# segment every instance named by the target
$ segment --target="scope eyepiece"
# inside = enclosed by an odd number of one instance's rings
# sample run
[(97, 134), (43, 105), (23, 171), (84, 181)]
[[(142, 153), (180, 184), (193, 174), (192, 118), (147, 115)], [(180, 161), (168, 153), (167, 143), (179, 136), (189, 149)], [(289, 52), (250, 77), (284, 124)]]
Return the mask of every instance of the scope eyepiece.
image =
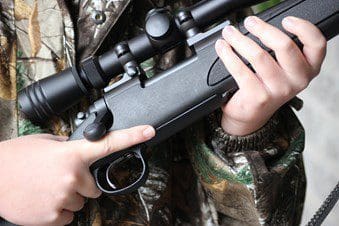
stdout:
[(32, 84), (19, 92), (18, 96), (19, 108), (29, 119), (36, 123), (44, 122), (46, 119), (53, 115), (58, 115), (80, 101), (80, 99), (86, 95), (88, 91), (78, 74), (76, 68), (69, 68), (59, 73), (41, 80)]

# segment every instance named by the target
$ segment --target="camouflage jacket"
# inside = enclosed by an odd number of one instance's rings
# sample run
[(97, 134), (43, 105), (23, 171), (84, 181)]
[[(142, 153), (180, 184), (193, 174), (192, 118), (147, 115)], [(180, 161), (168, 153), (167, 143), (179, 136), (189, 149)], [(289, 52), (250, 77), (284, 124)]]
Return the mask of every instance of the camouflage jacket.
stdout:
[[(216, 112), (157, 146), (149, 150), (150, 175), (145, 185), (136, 192), (129, 195), (109, 197), (104, 195), (98, 199), (88, 201), (84, 209), (75, 215), (74, 225), (233, 225), (299, 225), (303, 206), (306, 185), (302, 156), (304, 145), (304, 131), (293, 112), (288, 106), (284, 106), (261, 130), (244, 137), (226, 135), (219, 126), (220, 113)], [(158, 6), (169, 5), (173, 8), (194, 4), (192, 0), (70, 0), (7, 0), (0, 3), (0, 141), (31, 133), (48, 132), (67, 136), (72, 130), (71, 116), (88, 104), (85, 100), (82, 105), (67, 112), (60, 118), (53, 118), (44, 129), (34, 125), (19, 114), (17, 107), (17, 91), (30, 83), (62, 70), (92, 54), (101, 53), (109, 48), (119, 40), (130, 37), (141, 31), (143, 18), (148, 9)], [(162, 56), (155, 57), (142, 65), (149, 74), (166, 69), (186, 55), (185, 49), (176, 49)]]

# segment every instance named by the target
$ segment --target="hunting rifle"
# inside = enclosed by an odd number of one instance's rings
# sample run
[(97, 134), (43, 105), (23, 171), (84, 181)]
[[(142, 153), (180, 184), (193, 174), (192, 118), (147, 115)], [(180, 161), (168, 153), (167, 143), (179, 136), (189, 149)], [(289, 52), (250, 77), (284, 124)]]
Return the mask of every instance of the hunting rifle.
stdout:
[[(156, 130), (156, 136), (146, 143), (112, 154), (93, 163), (90, 168), (98, 187), (107, 194), (123, 194), (133, 191), (141, 186), (147, 178), (148, 169), (144, 154), (144, 147), (155, 145), (220, 107), (237, 89), (236, 83), (215, 52), (214, 45), (217, 39), (221, 38), (221, 31), (230, 21), (225, 21), (216, 26), (226, 15), (239, 9), (263, 2), (263, 0), (204, 0), (189, 8), (181, 10), (174, 14), (168, 8), (159, 8), (151, 10), (147, 15), (145, 23), (145, 32), (127, 41), (120, 42), (111, 50), (100, 56), (92, 56), (81, 62), (77, 67), (69, 68), (55, 75), (41, 80), (20, 91), (19, 98), (20, 109), (33, 121), (40, 122), (52, 115), (59, 114), (75, 104), (92, 89), (104, 89), (104, 95), (90, 107), (86, 114), (80, 114), (79, 118), (82, 122), (71, 136), (70, 140), (85, 138), (92, 141), (98, 140), (111, 130), (117, 130), (139, 125), (152, 125)], [(281, 24), (282, 19), (288, 16), (296, 16), (310, 21), (321, 29), (327, 40), (337, 35), (339, 31), (338, 0), (287, 0), (257, 15), (265, 21), (283, 30)], [(190, 48), (192, 55), (169, 69), (147, 79), (139, 64), (154, 56), (170, 50), (180, 45), (185, 45)], [(272, 55), (273, 51), (264, 47), (260, 41), (240, 25), (240, 31), (245, 35), (253, 39)], [(107, 87), (109, 81), (121, 74), (125, 74), (121, 80)], [(295, 36), (288, 33), (301, 49), (302, 46)]]

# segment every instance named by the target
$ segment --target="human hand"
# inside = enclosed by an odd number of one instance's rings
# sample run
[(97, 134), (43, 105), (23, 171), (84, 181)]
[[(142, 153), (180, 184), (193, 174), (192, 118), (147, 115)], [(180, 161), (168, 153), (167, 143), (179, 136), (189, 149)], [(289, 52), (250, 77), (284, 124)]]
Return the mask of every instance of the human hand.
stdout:
[(90, 142), (85, 140), (67, 141), (67, 137), (63, 137), (44, 134), (26, 136), (6, 141), (0, 143), (0, 176), (1, 180), (0, 193), (0, 216), (11, 222), (21, 225), (63, 225), (71, 223), (73, 219), (73, 213), (81, 209), (84, 204), (84, 197), (95, 198), (99, 197), (101, 193), (96, 186), (94, 179), (89, 170), (89, 166), (97, 160), (119, 150), (125, 149), (136, 144), (144, 142), (154, 136), (155, 132), (153, 128), (149, 126), (140, 126), (129, 129), (111, 132), (106, 137), (99, 141), (95, 142)]
[[(320, 72), (321, 66), (326, 54), (326, 39), (318, 28), (309, 22), (295, 17), (287, 17), (282, 22), (283, 28), (287, 31), (297, 36), (304, 46), (301, 51), (297, 46), (285, 33), (254, 16), (249, 16), (244, 23), (246, 29), (255, 36), (259, 38), (263, 44), (274, 51), (276, 56), (277, 61), (252, 40), (242, 34), (232, 26), (227, 26), (223, 31), (223, 40), (218, 40), (216, 44), (216, 49), (217, 53), (238, 84), (239, 89), (229, 101), (222, 108), (223, 114), (221, 124), (223, 129), (227, 132), (233, 135), (247, 135), (261, 128), (270, 118), (276, 110), (307, 87), (311, 80)], [(256, 72), (255, 74), (242, 62), (232, 49), (232, 46), (235, 51), (248, 60)]]

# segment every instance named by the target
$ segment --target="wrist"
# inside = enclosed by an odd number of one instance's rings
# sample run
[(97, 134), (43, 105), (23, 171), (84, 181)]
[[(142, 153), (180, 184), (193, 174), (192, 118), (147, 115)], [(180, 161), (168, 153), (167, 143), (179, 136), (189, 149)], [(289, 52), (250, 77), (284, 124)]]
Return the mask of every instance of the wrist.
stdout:
[(233, 118), (226, 117), (223, 113), (221, 120), (221, 127), (223, 131), (231, 135), (238, 136), (245, 136), (253, 133), (263, 127), (269, 120), (272, 116), (271, 115), (260, 120), (257, 120), (253, 122), (247, 122), (235, 120), (231, 119)]

